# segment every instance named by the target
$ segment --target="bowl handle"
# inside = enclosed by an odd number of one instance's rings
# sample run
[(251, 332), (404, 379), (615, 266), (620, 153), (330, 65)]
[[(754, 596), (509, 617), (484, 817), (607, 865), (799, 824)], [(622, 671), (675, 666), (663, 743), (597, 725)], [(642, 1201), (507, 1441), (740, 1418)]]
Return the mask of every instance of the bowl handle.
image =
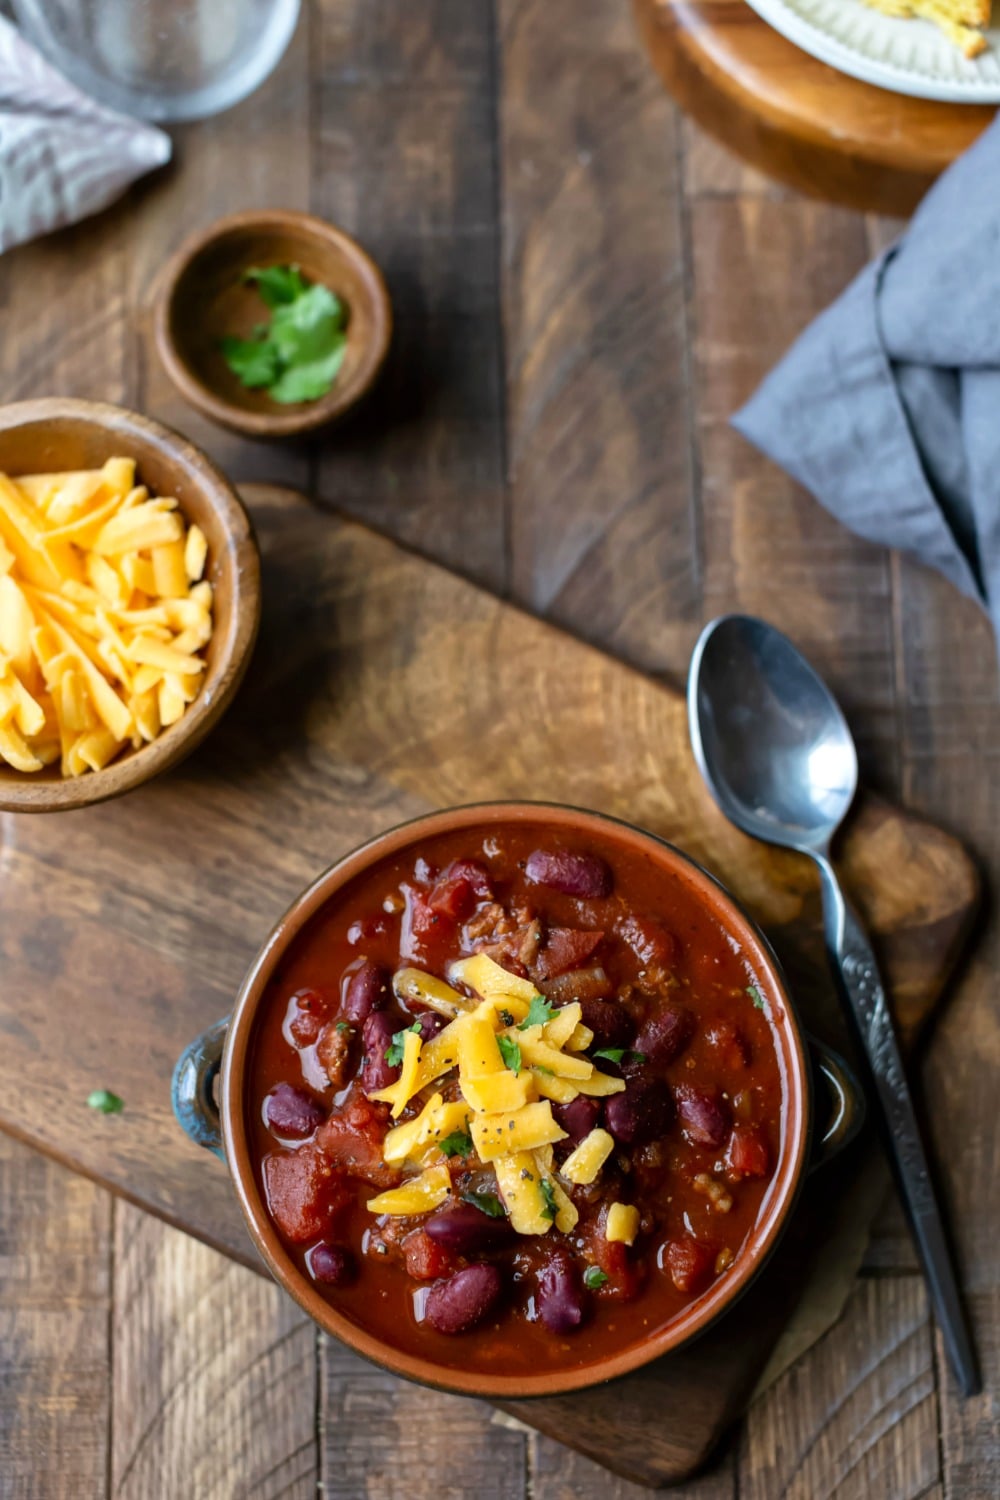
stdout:
[(174, 1113), (183, 1130), (196, 1144), (214, 1152), (220, 1159), (224, 1160), (219, 1112), (214, 1095), (214, 1083), (219, 1071), (229, 1020), (228, 1016), (207, 1029), (191, 1042), (179, 1057), (173, 1073), (171, 1096)]
[(863, 1090), (854, 1072), (840, 1054), (812, 1037), (807, 1037), (813, 1065), (814, 1081), (824, 1087), (814, 1089), (820, 1099), (825, 1092), (829, 1102), (829, 1116), (821, 1129), (818, 1125), (813, 1141), (810, 1171), (827, 1164), (856, 1137), (866, 1117), (866, 1102)]

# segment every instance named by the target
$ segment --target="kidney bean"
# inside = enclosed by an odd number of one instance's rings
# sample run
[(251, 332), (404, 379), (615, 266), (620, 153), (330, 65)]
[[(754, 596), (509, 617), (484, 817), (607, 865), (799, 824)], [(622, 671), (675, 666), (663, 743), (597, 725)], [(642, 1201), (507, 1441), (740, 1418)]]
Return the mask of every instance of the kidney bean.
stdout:
[(568, 1140), (562, 1144), (569, 1148), (575, 1147), (597, 1126), (601, 1113), (601, 1103), (600, 1099), (579, 1095), (568, 1104), (553, 1105), (553, 1115), (560, 1127), (567, 1132)]
[(684, 1083), (674, 1088), (674, 1099), (681, 1124), (686, 1138), (693, 1144), (709, 1148), (717, 1148), (723, 1144), (729, 1129), (729, 1116), (723, 1102), (714, 1095), (702, 1089)]
[(387, 1087), (399, 1077), (399, 1068), (388, 1063), (385, 1056), (386, 1051), (391, 1045), (394, 1034), (401, 1026), (399, 1019), (384, 1011), (375, 1011), (370, 1014), (364, 1024), (362, 1035), (364, 1052), (361, 1074), (362, 1087), (367, 1095)]
[(681, 1238), (666, 1243), (661, 1253), (663, 1261), (677, 1290), (683, 1293), (696, 1293), (704, 1289), (711, 1278), (714, 1266), (715, 1252), (712, 1248), (684, 1234)]
[(694, 1015), (686, 1007), (670, 1005), (650, 1016), (641, 1027), (634, 1044), (635, 1050), (642, 1053), (649, 1059), (657, 1063), (667, 1063), (675, 1057), (686, 1047), (694, 1032), (696, 1023)]
[(342, 1012), (345, 1019), (354, 1024), (362, 1024), (373, 1011), (384, 1009), (388, 1002), (390, 993), (388, 977), (382, 968), (366, 958), (359, 968), (352, 973), (343, 986), (342, 997)]
[(325, 1285), (347, 1285), (357, 1277), (357, 1262), (352, 1252), (344, 1247), (328, 1243), (321, 1243), (307, 1253), (306, 1262), (311, 1275), (314, 1280)]
[(488, 1264), (476, 1264), (460, 1271), (431, 1289), (425, 1305), (425, 1319), (436, 1331), (446, 1334), (457, 1334), (471, 1329), (484, 1319), (498, 1300), (503, 1288), (502, 1276), (496, 1267)]
[(425, 1010), (413, 1013), (413, 1020), (420, 1028), (421, 1041), (425, 1043), (438, 1034), (448, 1024), (446, 1018), (433, 1011)]
[(297, 991), (290, 999), (286, 1014), (285, 1025), (288, 1040), (296, 1047), (302, 1048), (314, 1045), (331, 1012), (331, 998), (324, 992), (312, 987), (307, 987)]
[(314, 1099), (304, 1091), (286, 1083), (280, 1083), (265, 1097), (263, 1109), (264, 1122), (273, 1134), (280, 1138), (304, 1139), (312, 1134), (325, 1117), (324, 1112)]
[(540, 1319), (551, 1332), (562, 1336), (574, 1331), (583, 1323), (585, 1309), (581, 1280), (575, 1260), (566, 1251), (555, 1251), (538, 1272), (537, 1308)]
[(468, 1255), (493, 1249), (510, 1241), (513, 1231), (508, 1219), (491, 1217), (472, 1205), (463, 1204), (435, 1213), (424, 1224), (425, 1232), (437, 1243), (455, 1254)]
[(594, 1048), (630, 1048), (633, 1040), (634, 1025), (630, 1014), (619, 1001), (583, 999), (581, 1003), (583, 1024), (594, 1033)]
[(525, 867), (527, 881), (582, 899), (596, 899), (610, 895), (613, 883), (612, 872), (606, 862), (595, 854), (577, 853), (564, 850), (535, 850), (528, 857)]
[(661, 1137), (669, 1128), (673, 1114), (671, 1095), (666, 1085), (648, 1078), (638, 1076), (629, 1079), (624, 1092), (610, 1096), (605, 1102), (605, 1122), (608, 1130), (616, 1140), (626, 1145), (640, 1145)]

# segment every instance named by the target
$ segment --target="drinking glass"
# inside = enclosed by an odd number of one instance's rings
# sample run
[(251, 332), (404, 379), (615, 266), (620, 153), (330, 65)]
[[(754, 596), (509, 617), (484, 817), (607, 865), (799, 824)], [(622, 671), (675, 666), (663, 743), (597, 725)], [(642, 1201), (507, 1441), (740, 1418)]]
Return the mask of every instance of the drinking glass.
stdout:
[(197, 119), (224, 110), (248, 95), (271, 73), (288, 45), (298, 17), (301, 0), (14, 0), (15, 14), (25, 35), (71, 80), (102, 104), (155, 122)]

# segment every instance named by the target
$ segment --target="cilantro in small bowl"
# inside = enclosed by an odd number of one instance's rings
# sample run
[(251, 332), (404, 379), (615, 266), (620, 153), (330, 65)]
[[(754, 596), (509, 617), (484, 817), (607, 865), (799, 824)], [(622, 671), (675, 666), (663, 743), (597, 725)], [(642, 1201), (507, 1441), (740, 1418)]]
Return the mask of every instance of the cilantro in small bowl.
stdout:
[(152, 315), (157, 353), (181, 395), (208, 418), (246, 436), (276, 440), (297, 438), (341, 419), (372, 390), (388, 355), (392, 333), (392, 305), (382, 273), (365, 248), (340, 228), (311, 215), (287, 210), (253, 210), (224, 217), (195, 234), (175, 251), (158, 279)]
[(243, 274), (243, 281), (254, 286), (271, 317), (258, 325), (249, 339), (228, 335), (220, 340), (221, 351), (230, 369), (247, 389), (265, 389), (273, 401), (285, 405), (315, 401), (330, 392), (343, 364), (347, 348), (347, 307), (325, 284), (309, 282), (295, 264), (252, 267)]

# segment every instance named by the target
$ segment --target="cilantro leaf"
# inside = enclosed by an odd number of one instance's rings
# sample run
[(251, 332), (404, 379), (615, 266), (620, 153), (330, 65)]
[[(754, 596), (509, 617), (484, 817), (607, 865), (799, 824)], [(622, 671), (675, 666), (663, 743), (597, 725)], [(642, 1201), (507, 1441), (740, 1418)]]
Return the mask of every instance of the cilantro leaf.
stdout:
[(222, 353), (232, 373), (249, 389), (269, 386), (278, 378), (279, 364), (277, 352), (273, 345), (260, 339), (244, 340), (230, 335), (221, 340)]
[(340, 1033), (349, 1033), (351, 1030), (351, 1026), (346, 1021), (340, 1021), (336, 1023), (336, 1031)]
[(111, 1114), (120, 1113), (124, 1107), (124, 1101), (118, 1096), (109, 1090), (101, 1088), (93, 1091), (89, 1094), (86, 1103), (91, 1108), (105, 1114)]
[(461, 1193), (461, 1199), (475, 1207), (491, 1218), (499, 1218), (506, 1217), (506, 1210), (497, 1196), (486, 1192), (478, 1192), (470, 1190)]
[(328, 288), (315, 283), (293, 301), (274, 308), (269, 334), (281, 360), (288, 366), (310, 363), (328, 356), (334, 344), (343, 339), (343, 306)]
[(343, 333), (335, 335), (338, 341), (326, 356), (307, 363), (289, 365), (268, 388), (272, 399), (282, 404), (293, 404), (315, 400), (324, 395), (330, 390), (343, 363), (346, 353), (346, 337)]
[(331, 389), (347, 355), (347, 308), (325, 284), (307, 282), (296, 265), (251, 268), (242, 279), (254, 285), (271, 314), (270, 322), (256, 325), (252, 339), (225, 337), (219, 344), (229, 368), (248, 389), (266, 388), (272, 399), (281, 404), (294, 404), (316, 400)]
[(519, 1024), (518, 1029), (524, 1031), (535, 1025), (543, 1025), (556, 1014), (556, 1008), (550, 1005), (543, 995), (536, 995), (532, 997), (527, 1015)]
[(519, 1075), (522, 1064), (521, 1052), (518, 1044), (515, 1040), (502, 1036), (497, 1036), (497, 1043), (506, 1067), (512, 1071), (515, 1075)]
[(765, 999), (761, 991), (755, 984), (751, 983), (746, 988), (746, 992), (750, 997), (755, 1008), (763, 1011), (766, 1007)]
[(394, 1034), (390, 1046), (386, 1048), (384, 1053), (385, 1061), (392, 1067), (398, 1066), (403, 1062), (406, 1035), (411, 1032), (420, 1036), (420, 1027), (418, 1022)]
[(306, 291), (307, 286), (297, 265), (290, 264), (265, 267), (252, 267), (244, 273), (243, 280), (254, 284), (261, 298), (270, 309), (292, 302)]
[(592, 1265), (584, 1273), (583, 1280), (585, 1287), (590, 1290), (597, 1290), (609, 1280), (608, 1276), (599, 1267)]
[(465, 1131), (459, 1130), (451, 1133), (438, 1142), (439, 1149), (449, 1158), (455, 1156), (467, 1157), (472, 1149), (472, 1137)]
[(545, 1201), (545, 1206), (541, 1211), (541, 1216), (551, 1222), (556, 1218), (558, 1207), (553, 1186), (549, 1179), (543, 1178), (540, 1184), (542, 1194)]

